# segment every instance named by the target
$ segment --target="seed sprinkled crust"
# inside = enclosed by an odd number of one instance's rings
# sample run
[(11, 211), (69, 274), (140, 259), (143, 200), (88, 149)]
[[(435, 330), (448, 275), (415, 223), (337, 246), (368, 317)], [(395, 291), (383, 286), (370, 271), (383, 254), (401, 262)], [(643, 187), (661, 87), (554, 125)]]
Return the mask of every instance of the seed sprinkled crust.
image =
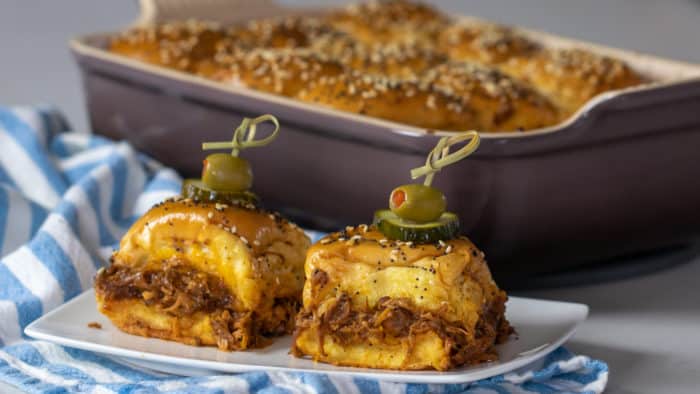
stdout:
[(455, 20), (427, 5), (405, 0), (388, 0), (359, 3), (324, 15), (278, 17), (253, 20), (240, 25), (224, 27), (214, 23), (190, 20), (132, 29), (111, 38), (107, 46), (110, 51), (148, 63), (181, 71), (226, 84), (254, 89), (340, 110), (434, 130), (524, 131), (553, 125), (570, 115), (592, 97), (602, 92), (636, 85), (646, 81), (622, 61), (575, 48), (549, 48), (518, 29), (492, 23), (469, 20)]

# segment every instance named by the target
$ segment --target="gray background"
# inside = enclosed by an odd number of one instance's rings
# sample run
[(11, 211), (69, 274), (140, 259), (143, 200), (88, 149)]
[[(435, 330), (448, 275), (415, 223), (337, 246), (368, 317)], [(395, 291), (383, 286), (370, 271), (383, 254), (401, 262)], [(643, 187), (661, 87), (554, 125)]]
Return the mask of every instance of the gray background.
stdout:
[[(700, 285), (700, 258), (690, 263), (650, 275), (617, 282), (571, 288), (530, 292), (521, 295), (581, 302), (591, 306), (591, 315), (567, 346), (573, 351), (606, 360), (611, 368), (609, 389), (610, 393), (697, 393), (700, 386)], [(0, 105), (50, 103), (62, 108), (77, 130), (87, 130), (81, 87), (76, 68), (67, 52), (66, 41), (77, 34), (118, 29), (133, 20), (137, 13), (136, 1), (65, 0), (61, 1), (0, 0)], [(476, 15), (507, 23), (512, 23), (582, 39), (688, 61), (700, 63), (700, 0), (482, 0), (458, 1), (434, 1), (445, 10)], [(301, 1), (286, 1), (286, 3), (321, 4), (338, 4), (343, 2)], [(7, 393), (10, 388), (0, 383), (0, 392)]]

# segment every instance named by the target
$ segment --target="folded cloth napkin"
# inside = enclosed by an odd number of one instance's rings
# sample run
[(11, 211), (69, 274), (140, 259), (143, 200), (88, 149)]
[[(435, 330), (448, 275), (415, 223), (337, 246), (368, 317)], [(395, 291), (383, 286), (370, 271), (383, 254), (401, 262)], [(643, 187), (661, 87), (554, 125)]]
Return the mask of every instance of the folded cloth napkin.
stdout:
[(448, 385), (400, 384), (306, 373), (261, 372), (186, 378), (137, 369), (104, 356), (26, 338), (21, 332), (27, 324), (90, 287), (97, 270), (102, 267), (133, 220), (154, 204), (177, 193), (181, 180), (175, 172), (139, 153), (125, 142), (113, 142), (97, 136), (71, 132), (60, 114), (49, 108), (0, 108), (0, 278), (0, 379), (32, 393), (88, 392), (93, 393), (232, 393), (245, 392), (268, 393), (421, 393), (432, 392), (455, 393), (552, 393), (561, 392), (592, 393), (602, 392), (607, 382), (607, 366), (604, 362), (573, 354), (561, 347), (542, 360), (512, 373), (466, 384)]

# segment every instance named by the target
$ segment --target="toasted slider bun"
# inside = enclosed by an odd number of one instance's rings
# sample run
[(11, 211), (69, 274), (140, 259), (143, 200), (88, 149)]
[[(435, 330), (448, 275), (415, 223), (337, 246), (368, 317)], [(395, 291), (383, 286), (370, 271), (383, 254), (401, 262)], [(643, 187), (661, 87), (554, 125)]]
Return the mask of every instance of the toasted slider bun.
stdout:
[(357, 40), (366, 44), (383, 43), (398, 43), (430, 46), (443, 26), (449, 22), (448, 18), (432, 7), (421, 3), (402, 0), (396, 0), (380, 1), (372, 0), (366, 2), (350, 5), (341, 10), (332, 13), (325, 17), (325, 21), (338, 30), (349, 34)]
[(462, 365), (497, 360), (494, 344), (504, 342), (512, 330), (504, 316), (506, 295), (493, 281), (483, 255), (468, 239), (462, 237), (437, 244), (419, 245), (387, 240), (374, 227), (363, 226), (327, 236), (309, 249), (305, 264), (306, 282), (303, 295), (303, 306), (297, 318), (293, 354), (338, 365), (409, 370), (431, 369), (445, 370)]
[(119, 249), (112, 257), (110, 266), (98, 273), (95, 285), (98, 308), (121, 330), (133, 334), (170, 340), (189, 344), (216, 346), (223, 350), (239, 350), (266, 345), (272, 337), (292, 332), (294, 316), (298, 308), (304, 280), (303, 263), (309, 240), (298, 227), (275, 215), (251, 207), (195, 202), (180, 199), (163, 202), (150, 210), (134, 224), (121, 240)]
[[(645, 79), (622, 61), (582, 49), (550, 47), (522, 31), (493, 23), (453, 19), (424, 4), (402, 0), (364, 2), (324, 14), (257, 19), (229, 27), (221, 27), (213, 23), (187, 21), (135, 28), (111, 38), (107, 49), (111, 52), (159, 66), (195, 75), (226, 84), (238, 85), (307, 102), (423, 128), (445, 130), (514, 131), (531, 130), (553, 125), (569, 117), (593, 97), (603, 92), (625, 88), (644, 83)], [(504, 85), (483, 94), (483, 86), (496, 86), (490, 83), (472, 82), (485, 75), (496, 76)], [(502, 88), (515, 85), (515, 92), (527, 92), (526, 96), (513, 96)], [(492, 73), (472, 72), (479, 67), (491, 69)], [(436, 79), (436, 69), (447, 73)], [(463, 64), (462, 70), (457, 72), (456, 62)]]
[(220, 54), (212, 65), (211, 69), (207, 69), (204, 73), (207, 77), (221, 82), (285, 96), (296, 96), (310, 84), (325, 78), (331, 78), (345, 73), (345, 68), (340, 64), (318, 53), (304, 49), (271, 50), (261, 49), (244, 53), (238, 52), (226, 54)]
[(321, 78), (308, 84), (306, 89), (301, 90), (296, 97), (303, 101), (322, 105), (345, 111), (412, 125), (429, 129), (450, 130), (466, 130), (483, 127), (470, 107), (464, 107), (460, 98), (432, 85), (412, 80), (399, 80), (373, 76), (356, 72), (348, 72), (329, 78)]
[[(465, 130), (470, 129), (491, 130), (495, 123), (490, 119), (481, 123), (474, 107), (470, 106), (461, 96), (449, 93), (439, 85), (412, 79), (403, 80), (386, 78), (350, 69), (338, 61), (307, 49), (292, 49), (281, 51), (259, 50), (250, 52), (219, 56), (216, 63), (218, 68), (209, 73), (208, 77), (222, 82), (295, 98), (307, 102), (318, 104), (340, 110), (432, 129), (449, 130)], [(398, 63), (394, 63), (394, 69), (398, 71)]]
[(465, 22), (454, 24), (442, 31), (438, 40), (438, 46), (451, 60), (471, 62), (494, 67), (535, 87), (559, 106), (566, 115), (573, 113), (589, 100), (601, 92), (634, 86), (644, 82), (643, 78), (630, 68), (622, 61), (580, 49), (569, 49), (547, 48), (535, 42), (523, 34), (510, 28), (490, 23)]
[(603, 92), (627, 88), (638, 85), (644, 82), (643, 78), (620, 60), (579, 49), (549, 49), (529, 58), (516, 57), (506, 62), (500, 67), (502, 71), (538, 87), (545, 94), (561, 107), (565, 113), (571, 114), (580, 108), (593, 97)]
[(323, 21), (317, 18), (311, 17), (289, 16), (277, 18), (268, 18), (250, 21), (244, 25), (232, 27), (227, 31), (231, 44), (248, 49), (270, 48), (283, 49), (301, 48), (308, 47), (318, 37), (331, 31), (331, 27)]
[(216, 23), (196, 21), (187, 21), (178, 23), (171, 23), (155, 26), (141, 27), (128, 30), (112, 38), (108, 43), (108, 48), (111, 52), (123, 55), (146, 63), (191, 73), (197, 73), (202, 65), (207, 65), (228, 39), (226, 32)]
[(398, 43), (364, 43), (353, 38), (347, 34), (337, 32), (318, 36), (311, 44), (309, 48), (337, 61), (349, 69), (376, 76), (403, 79), (416, 78), (429, 69), (445, 62), (446, 58), (443, 54), (418, 45)]
[(492, 23), (470, 22), (459, 22), (451, 24), (441, 31), (437, 43), (438, 48), (454, 60), (460, 60), (473, 62), (486, 65), (497, 65), (516, 57), (525, 57), (533, 55), (542, 50), (541, 46), (515, 30), (508, 27)]
[(462, 108), (471, 108), (477, 119), (472, 128), (479, 130), (492, 131), (505, 131), (528, 130), (547, 126), (557, 123), (560, 119), (559, 109), (546, 97), (540, 94), (529, 86), (495, 69), (482, 67), (471, 63), (449, 62), (438, 66), (427, 71), (422, 77), (422, 81), (459, 97), (462, 101)]

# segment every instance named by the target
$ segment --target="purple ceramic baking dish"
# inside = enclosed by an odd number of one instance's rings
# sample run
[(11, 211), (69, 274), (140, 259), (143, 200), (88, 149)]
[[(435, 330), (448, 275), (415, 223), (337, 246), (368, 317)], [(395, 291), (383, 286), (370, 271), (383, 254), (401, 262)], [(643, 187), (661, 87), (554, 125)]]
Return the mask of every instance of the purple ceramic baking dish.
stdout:
[[(531, 31), (523, 31), (550, 45), (582, 47), (621, 58), (655, 83), (600, 95), (561, 125), (525, 133), (483, 133), (481, 147), (473, 156), (441, 172), (434, 183), (448, 195), (449, 209), (459, 214), (464, 232), (486, 251), (491, 267), (497, 275), (556, 271), (611, 257), (691, 242), (700, 235), (700, 67), (575, 41)], [(421, 164), (441, 133), (316, 106), (240, 87), (227, 86), (115, 55), (103, 50), (107, 34), (97, 34), (76, 39), (70, 44), (82, 73), (92, 129), (111, 138), (129, 140), (138, 148), (187, 175), (198, 174), (205, 153), (200, 150), (200, 142), (227, 139), (242, 117), (270, 113), (278, 117), (283, 127), (278, 140), (264, 149), (244, 152), (255, 168), (255, 190), (270, 207), (281, 208), (298, 220), (327, 229), (371, 221), (373, 210), (387, 206), (389, 191), (398, 184), (409, 182), (408, 170)], [(291, 12), (268, 3), (251, 2), (231, 13), (231, 0), (210, 1), (205, 8), (178, 1), (179, 7), (167, 8), (168, 1), (145, 1), (143, 23), (193, 16), (214, 19), (224, 16), (226, 21)], [(221, 12), (217, 4), (227, 4), (227, 12)]]

